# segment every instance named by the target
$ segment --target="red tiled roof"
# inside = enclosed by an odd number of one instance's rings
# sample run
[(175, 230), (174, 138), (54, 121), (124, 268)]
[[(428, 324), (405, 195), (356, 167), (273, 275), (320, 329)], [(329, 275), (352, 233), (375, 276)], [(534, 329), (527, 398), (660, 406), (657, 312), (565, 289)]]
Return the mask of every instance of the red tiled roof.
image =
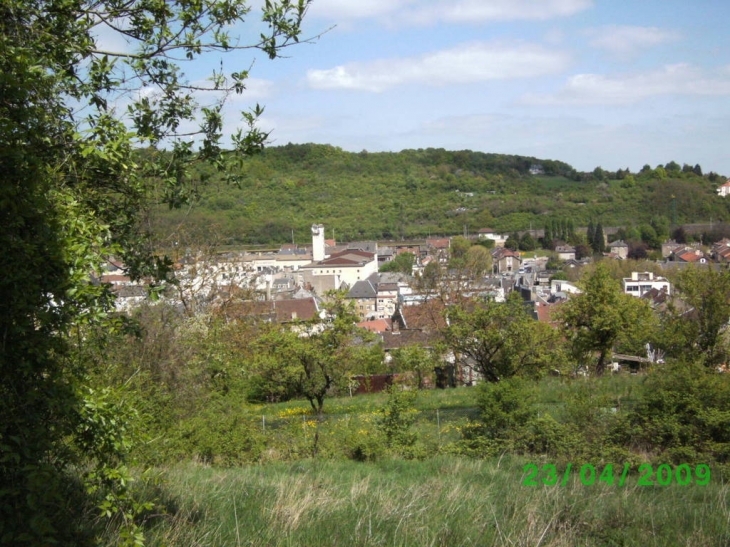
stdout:
[(404, 329), (418, 329), (432, 331), (436, 331), (445, 328), (446, 324), (443, 316), (444, 304), (439, 300), (431, 300), (423, 304), (407, 306), (402, 307), (400, 311), (401, 315), (405, 321)]
[(242, 302), (226, 306), (225, 311), (229, 316), (246, 317), (264, 317), (268, 319), (276, 319), (277, 322), (304, 321), (310, 320), (314, 318), (318, 312), (318, 306), (314, 298), (268, 301)]
[(446, 249), (450, 247), (450, 242), (449, 238), (430, 238), (426, 240), (427, 244), (432, 246), (438, 249)]
[(281, 322), (285, 322), (293, 320), (309, 320), (315, 317), (319, 308), (314, 298), (310, 297), (305, 299), (297, 299), (273, 301), (271, 303), (276, 314), (277, 320)]
[(693, 251), (686, 251), (682, 253), (677, 255), (678, 258), (686, 262), (695, 262), (701, 259), (702, 257), (703, 256), (697, 254)]
[(557, 323), (553, 317), (558, 308), (560, 304), (544, 304), (540, 303), (536, 308), (537, 320), (541, 322), (557, 325)]
[(366, 329), (372, 332), (382, 333), (392, 330), (392, 319), (377, 319), (379, 320), (366, 321), (358, 323), (357, 324), (358, 327)]

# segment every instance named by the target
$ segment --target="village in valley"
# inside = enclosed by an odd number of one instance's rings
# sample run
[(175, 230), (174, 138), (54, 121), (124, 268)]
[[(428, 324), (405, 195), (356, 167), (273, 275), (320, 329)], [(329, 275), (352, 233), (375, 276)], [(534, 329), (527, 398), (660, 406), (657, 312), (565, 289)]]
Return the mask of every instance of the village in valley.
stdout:
[[(380, 338), (387, 363), (390, 351), (412, 345), (431, 350), (441, 338), (440, 330), (445, 326), (443, 310), (456, 295), (503, 303), (512, 292), (518, 293), (534, 320), (557, 326), (552, 316), (562, 303), (582, 292), (577, 282), (569, 280), (563, 273), (574, 269), (578, 271), (598, 258), (611, 261), (628, 261), (628, 246), (623, 240), (605, 241), (603, 256), (576, 258), (576, 248), (559, 240), (552, 253), (519, 251), (505, 247), (510, 236), (485, 227), (471, 236), (434, 237), (419, 241), (385, 242), (368, 241), (343, 243), (327, 238), (324, 224), (311, 225), (311, 242), (284, 244), (277, 250), (238, 251), (195, 251), (187, 249), (174, 265), (175, 283), (169, 285), (163, 300), (189, 315), (236, 304), (239, 315), (280, 324), (293, 324), (326, 318), (322, 302), (334, 291), (339, 291), (359, 315), (358, 326), (374, 333)], [(692, 265), (715, 267), (730, 260), (730, 239), (722, 239), (710, 248), (703, 248), (699, 243), (685, 244), (669, 240), (662, 244), (659, 270), (676, 270)], [(148, 290), (143, 282), (132, 282), (120, 261), (109, 260), (99, 282), (112, 285), (118, 311), (130, 312), (148, 300)], [(654, 310), (663, 310), (672, 294), (672, 286), (665, 276), (646, 271), (633, 271), (621, 281), (624, 293), (645, 300)], [(477, 274), (453, 267), (451, 244), (455, 237), (489, 249), (487, 266)], [(460, 362), (450, 353), (442, 357), (456, 368), (450, 385), (470, 385), (481, 378), (468, 361)], [(635, 356), (616, 355), (612, 370), (620, 370), (620, 359), (634, 371), (661, 358), (662, 354), (648, 347), (647, 354)], [(394, 271), (386, 266), (405, 254), (411, 271)], [(530, 233), (533, 237), (544, 237), (544, 230)], [(438, 280), (427, 271), (438, 271)]]

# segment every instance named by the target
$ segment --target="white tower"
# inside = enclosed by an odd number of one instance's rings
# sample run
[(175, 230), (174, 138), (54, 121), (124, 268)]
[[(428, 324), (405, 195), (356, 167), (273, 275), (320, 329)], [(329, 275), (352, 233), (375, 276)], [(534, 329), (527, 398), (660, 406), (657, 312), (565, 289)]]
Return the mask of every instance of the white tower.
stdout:
[(312, 258), (314, 262), (318, 262), (324, 260), (325, 256), (325, 229), (323, 225), (319, 224), (313, 224), (311, 228), (312, 234), (312, 243), (313, 247), (312, 254)]

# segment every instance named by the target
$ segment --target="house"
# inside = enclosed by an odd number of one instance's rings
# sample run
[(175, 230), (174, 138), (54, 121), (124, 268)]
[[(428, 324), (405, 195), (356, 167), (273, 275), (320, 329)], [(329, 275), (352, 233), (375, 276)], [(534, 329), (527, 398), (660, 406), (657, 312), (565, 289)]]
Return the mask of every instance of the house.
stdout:
[(294, 323), (300, 321), (309, 321), (322, 316), (324, 312), (320, 308), (317, 300), (313, 297), (301, 299), (275, 300), (265, 301), (227, 301), (219, 310), (229, 318), (251, 318), (269, 322), (284, 323)]
[(609, 244), (609, 249), (610, 253), (614, 254), (618, 259), (626, 259), (628, 256), (628, 252), (629, 248), (627, 243), (622, 240), (618, 240)]
[(674, 251), (670, 256), (669, 260), (682, 263), (705, 264), (707, 263), (707, 259), (702, 251), (699, 249), (684, 248), (684, 249)]
[(433, 299), (423, 303), (399, 307), (393, 317), (394, 330), (419, 330), (431, 334), (435, 334), (447, 326), (443, 314), (445, 307), (441, 300), (437, 299)]
[(552, 280), (550, 283), (550, 291), (551, 295), (561, 293), (566, 295), (571, 294), (580, 294), (584, 292), (571, 282), (564, 280)]
[(667, 258), (671, 256), (674, 252), (678, 250), (682, 250), (688, 248), (685, 244), (681, 243), (677, 243), (677, 242), (673, 240), (669, 240), (662, 243), (661, 249), (663, 258)]
[(377, 285), (377, 302), (376, 306), (378, 318), (391, 318), (395, 313), (398, 305), (399, 287), (398, 283), (379, 282)]
[(721, 186), (716, 190), (719, 196), (724, 197), (730, 194), (730, 181), (727, 181)]
[(441, 263), (447, 263), (449, 258), (450, 240), (449, 238), (427, 238), (426, 241), (428, 252), (437, 259)]
[(713, 245), (711, 251), (711, 257), (717, 262), (730, 262), (730, 239), (724, 238)]
[(493, 270), (495, 273), (516, 272), (519, 268), (522, 261), (519, 252), (499, 246), (492, 251), (493, 265)]
[(573, 260), (576, 258), (576, 250), (574, 247), (567, 245), (558, 245), (555, 249), (557, 256), (558, 260), (564, 260), (562, 261)]
[(356, 310), (362, 319), (366, 321), (371, 321), (376, 319), (377, 307), (377, 290), (371, 279), (367, 279), (356, 282), (347, 293), (346, 298), (354, 301)]
[(671, 286), (668, 280), (663, 277), (657, 277), (651, 272), (632, 272), (631, 278), (623, 278), (623, 283), (624, 293), (637, 297), (641, 297), (650, 291), (654, 289), (658, 291), (663, 292), (667, 295), (671, 294)]
[(148, 296), (147, 290), (144, 286), (138, 285), (117, 285), (112, 287), (112, 292), (116, 295), (115, 306), (117, 311), (129, 311), (143, 302)]
[(356, 282), (350, 289), (345, 298), (354, 300), (356, 309), (363, 320), (372, 320), (390, 318), (395, 314), (399, 300), (399, 295), (403, 292), (409, 292), (407, 285), (398, 274), (376, 272), (366, 279)]

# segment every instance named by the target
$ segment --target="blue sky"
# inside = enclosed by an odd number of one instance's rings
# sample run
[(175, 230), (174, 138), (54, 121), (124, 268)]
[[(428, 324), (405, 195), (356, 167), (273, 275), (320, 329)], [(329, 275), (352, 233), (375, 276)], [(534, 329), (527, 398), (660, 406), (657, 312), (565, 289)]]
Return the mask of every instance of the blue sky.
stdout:
[[(704, 170), (730, 175), (730, 153), (724, 137), (730, 127), (730, 52), (727, 24), (730, 19), (730, 3), (726, 0), (393, 0), (314, 0), (305, 23), (305, 34), (314, 35), (334, 26), (314, 44), (303, 44), (287, 51), (287, 59), (255, 59), (247, 92), (233, 101), (230, 113), (257, 101), (266, 107), (260, 126), (271, 132), (272, 144), (315, 142), (335, 145), (351, 151), (397, 151), (407, 148), (437, 147), (534, 156), (568, 162), (579, 170), (631, 168), (635, 172), (645, 164), (699, 163)], [(251, 65), (251, 53), (241, 52), (224, 58), (225, 67), (235, 70)]]

